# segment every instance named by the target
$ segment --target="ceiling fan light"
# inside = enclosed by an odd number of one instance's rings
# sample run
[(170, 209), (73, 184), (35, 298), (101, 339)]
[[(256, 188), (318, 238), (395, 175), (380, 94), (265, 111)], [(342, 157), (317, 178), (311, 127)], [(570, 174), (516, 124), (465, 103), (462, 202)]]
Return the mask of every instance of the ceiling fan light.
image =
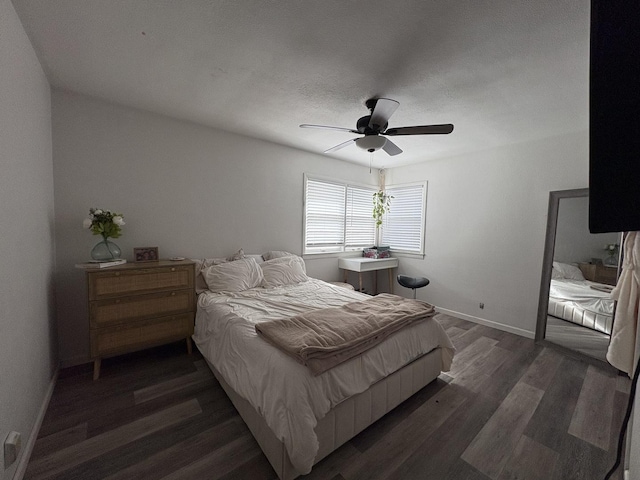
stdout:
[(364, 150), (369, 152), (373, 152), (383, 148), (386, 143), (386, 138), (378, 135), (367, 135), (363, 137), (356, 139), (355, 142), (358, 147)]

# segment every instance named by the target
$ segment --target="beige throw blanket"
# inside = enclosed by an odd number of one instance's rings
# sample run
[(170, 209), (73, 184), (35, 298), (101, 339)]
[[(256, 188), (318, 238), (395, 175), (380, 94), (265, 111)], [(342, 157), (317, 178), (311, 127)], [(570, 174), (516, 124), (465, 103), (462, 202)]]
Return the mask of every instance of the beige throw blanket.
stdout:
[(364, 301), (349, 303), (339, 307), (315, 310), (285, 319), (268, 321), (256, 325), (256, 331), (264, 339), (310, 368), (313, 373), (317, 375), (373, 347), (401, 328), (416, 321), (432, 317), (435, 313), (434, 307), (427, 303), (389, 294), (381, 294)]

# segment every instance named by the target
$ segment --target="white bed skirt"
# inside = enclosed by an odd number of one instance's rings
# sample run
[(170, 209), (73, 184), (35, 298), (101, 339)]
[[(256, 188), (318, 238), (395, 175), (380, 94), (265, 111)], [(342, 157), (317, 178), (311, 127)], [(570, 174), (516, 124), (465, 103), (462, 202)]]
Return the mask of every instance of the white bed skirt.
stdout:
[[(324, 418), (320, 419), (315, 429), (320, 445), (314, 464), (318, 462), (428, 384), (437, 378), (442, 369), (442, 353), (438, 347), (427, 354), (415, 360), (401, 369), (374, 384), (367, 390), (343, 401), (331, 410)], [(207, 363), (247, 425), (277, 474), (281, 480), (291, 480), (301, 475), (292, 466), (283, 443), (277, 439), (262, 417), (255, 410), (248, 401), (238, 395), (226, 382), (215, 368), (207, 360)]]

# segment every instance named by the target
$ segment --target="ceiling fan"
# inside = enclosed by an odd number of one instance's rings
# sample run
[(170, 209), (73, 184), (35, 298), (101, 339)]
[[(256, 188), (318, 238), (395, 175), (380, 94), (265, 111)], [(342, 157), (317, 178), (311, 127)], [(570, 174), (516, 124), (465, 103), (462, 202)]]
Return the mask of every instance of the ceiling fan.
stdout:
[(364, 103), (371, 113), (358, 119), (355, 129), (330, 126), (307, 124), (301, 124), (300, 128), (313, 128), (335, 130), (365, 135), (362, 137), (354, 138), (328, 149), (323, 153), (332, 153), (354, 143), (360, 148), (369, 152), (373, 152), (382, 149), (391, 157), (402, 153), (401, 149), (385, 136), (416, 135), (447, 134), (452, 133), (454, 126), (450, 124), (429, 125), (392, 128), (387, 129), (389, 119), (398, 107), (400, 102), (385, 98), (371, 98)]

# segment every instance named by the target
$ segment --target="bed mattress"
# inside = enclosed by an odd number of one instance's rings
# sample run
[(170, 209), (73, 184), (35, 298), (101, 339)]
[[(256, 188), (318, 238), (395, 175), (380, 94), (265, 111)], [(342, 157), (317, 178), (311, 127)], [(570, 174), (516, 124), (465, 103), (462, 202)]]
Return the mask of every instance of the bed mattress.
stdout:
[(610, 286), (588, 281), (561, 279), (551, 279), (548, 311), (549, 315), (607, 334), (611, 334), (614, 306), (614, 302), (610, 295)]
[(261, 321), (285, 318), (314, 309), (339, 306), (350, 302), (363, 300), (369, 296), (314, 279), (302, 283), (269, 289), (257, 288), (230, 294), (216, 294), (205, 292), (199, 296), (194, 339), (200, 350), (233, 390), (250, 404), (264, 419), (267, 425), (284, 445), (292, 465), (299, 473), (309, 473), (318, 453), (319, 444), (315, 429), (319, 421), (331, 410), (345, 400), (365, 391), (372, 385), (420, 357), (440, 347), (441, 362), (445, 371), (449, 369), (454, 351), (453, 346), (440, 324), (434, 318), (418, 322), (399, 332), (365, 353), (317, 376), (312, 375), (306, 367), (258, 337), (254, 326)]

